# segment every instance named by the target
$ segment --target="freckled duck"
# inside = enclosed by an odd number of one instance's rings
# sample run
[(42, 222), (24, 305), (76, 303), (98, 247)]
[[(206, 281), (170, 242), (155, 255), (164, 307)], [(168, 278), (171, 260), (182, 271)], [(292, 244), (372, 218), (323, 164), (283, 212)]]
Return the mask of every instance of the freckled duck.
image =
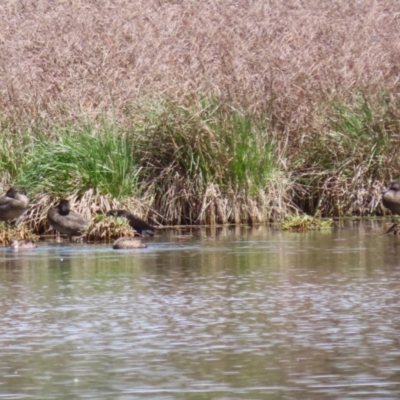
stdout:
[(11, 239), (9, 242), (9, 247), (11, 250), (15, 250), (32, 249), (37, 247), (36, 243), (32, 240), (28, 240), (28, 239), (23, 240)]
[(137, 217), (130, 212), (126, 210), (112, 210), (106, 213), (107, 216), (112, 216), (116, 217), (123, 218), (123, 217), (127, 219), (131, 228), (141, 235), (148, 235), (153, 236), (155, 231), (154, 227), (150, 225), (143, 220)]
[(29, 199), (24, 195), (18, 192), (11, 187), (7, 192), (0, 197), (0, 220), (6, 222), (11, 221), (20, 217), (27, 209), (29, 205)]
[(72, 241), (72, 236), (82, 236), (89, 226), (89, 221), (81, 215), (71, 210), (70, 209), (70, 205), (68, 200), (63, 199), (59, 202), (58, 206), (49, 210), (47, 216), (50, 226), (55, 230), (61, 233), (68, 235), (70, 241)]
[(392, 213), (400, 215), (400, 182), (398, 181), (393, 181), (381, 192), (382, 194), (382, 202), (385, 207), (389, 209)]
[(137, 238), (125, 237), (121, 237), (115, 241), (113, 245), (113, 249), (132, 249), (145, 248), (147, 247), (141, 240)]
[[(382, 202), (384, 206), (388, 209), (394, 214), (400, 215), (400, 181), (392, 181), (382, 192)], [(392, 220), (393, 224), (388, 228), (385, 234), (393, 233), (395, 235), (399, 235), (400, 231), (399, 224), (396, 220)]]

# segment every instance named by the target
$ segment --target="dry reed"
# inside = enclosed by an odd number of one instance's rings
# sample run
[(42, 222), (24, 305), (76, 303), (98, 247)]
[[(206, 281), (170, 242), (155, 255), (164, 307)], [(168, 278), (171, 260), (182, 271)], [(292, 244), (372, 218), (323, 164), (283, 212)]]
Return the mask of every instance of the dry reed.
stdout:
[(0, 69), (0, 106), (3, 113), (16, 123), (48, 118), (73, 120), (78, 115), (113, 115), (120, 120), (129, 115), (129, 104), (145, 96), (166, 96), (181, 100), (206, 95), (221, 98), (256, 109), (269, 110), (273, 122), (289, 133), (303, 131), (315, 122), (313, 114), (321, 100), (335, 96), (345, 99), (354, 89), (370, 93), (382, 89), (395, 93), (399, 92), (398, 66), (400, 62), (399, 14), (400, 4), (391, 0), (349, 2), (345, 0), (276, 1), (254, 0), (201, 1), (133, 0), (75, 0), (52, 2), (41, 0), (6, 0), (0, 4)]
[(33, 231), (23, 224), (17, 226), (13, 225), (7, 225), (3, 223), (0, 223), (0, 244), (8, 245), (11, 239), (23, 240), (24, 239), (33, 240), (35, 241), (39, 238), (33, 232)]

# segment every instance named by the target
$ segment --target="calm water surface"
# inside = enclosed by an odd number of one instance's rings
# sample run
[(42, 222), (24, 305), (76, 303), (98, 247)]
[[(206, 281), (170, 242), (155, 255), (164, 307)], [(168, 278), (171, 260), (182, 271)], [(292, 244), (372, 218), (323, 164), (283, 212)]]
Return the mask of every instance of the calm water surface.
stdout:
[(363, 221), (345, 224), (333, 230), (304, 233), (281, 232), (266, 228), (236, 228), (213, 231), (195, 230), (192, 238), (181, 238), (173, 231), (149, 240), (147, 249), (132, 251), (113, 251), (109, 245), (43, 244), (34, 251), (14, 253), (0, 249), (0, 399), (337, 399), (400, 399), (400, 237), (382, 235), (383, 225), (376, 221)]

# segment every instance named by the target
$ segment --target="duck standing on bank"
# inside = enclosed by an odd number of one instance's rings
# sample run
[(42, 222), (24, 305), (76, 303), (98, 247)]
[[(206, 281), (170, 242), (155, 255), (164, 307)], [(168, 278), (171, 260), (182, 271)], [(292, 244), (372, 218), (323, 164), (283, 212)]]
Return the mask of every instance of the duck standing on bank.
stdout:
[(393, 181), (381, 192), (382, 194), (382, 202), (384, 206), (390, 210), (393, 214), (397, 214), (400, 215), (400, 182), (398, 181)]
[(8, 222), (18, 218), (26, 211), (29, 205), (29, 199), (24, 195), (18, 192), (11, 187), (7, 192), (0, 197), (0, 221)]
[(89, 221), (81, 215), (71, 210), (70, 209), (70, 205), (68, 200), (63, 199), (59, 202), (58, 206), (49, 210), (47, 216), (50, 226), (55, 230), (61, 233), (68, 235), (70, 242), (73, 236), (82, 236), (89, 226)]
[[(388, 209), (394, 214), (400, 215), (400, 181), (392, 181), (382, 192), (382, 202), (384, 206)], [(396, 221), (392, 225), (385, 233), (386, 234), (393, 232), (395, 235), (399, 234), (399, 225)]]
[(154, 227), (150, 225), (143, 220), (137, 217), (130, 212), (126, 210), (112, 210), (106, 213), (107, 216), (113, 216), (117, 218), (127, 218), (128, 222), (132, 229), (142, 236), (147, 235), (154, 236), (155, 231)]

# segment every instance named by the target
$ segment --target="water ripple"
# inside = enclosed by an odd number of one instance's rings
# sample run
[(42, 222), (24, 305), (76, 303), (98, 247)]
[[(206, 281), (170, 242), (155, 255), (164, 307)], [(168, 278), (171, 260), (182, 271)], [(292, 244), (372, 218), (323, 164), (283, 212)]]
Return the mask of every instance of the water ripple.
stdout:
[[(57, 398), (63, 397), (132, 399), (146, 397), (164, 399), (197, 397), (225, 399), (270, 398), (305, 399), (338, 398), (398, 398), (400, 394), (400, 285), (399, 245), (390, 238), (374, 235), (357, 235), (350, 229), (343, 232), (328, 234), (280, 234), (257, 231), (255, 237), (231, 236), (220, 239), (195, 238), (186, 245), (162, 238), (150, 243), (146, 251), (117, 253), (104, 245), (43, 246), (31, 254), (11, 254), (0, 251), (0, 344), (2, 351), (0, 362), (0, 399)], [(347, 241), (336, 240), (338, 234)]]

